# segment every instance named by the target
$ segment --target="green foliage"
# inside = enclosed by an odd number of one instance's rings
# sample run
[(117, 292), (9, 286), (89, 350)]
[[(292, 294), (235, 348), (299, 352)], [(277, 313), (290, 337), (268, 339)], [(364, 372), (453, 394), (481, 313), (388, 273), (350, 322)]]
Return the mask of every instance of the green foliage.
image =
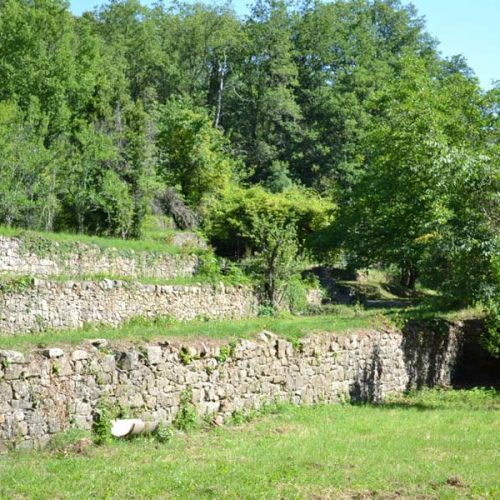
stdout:
[(241, 188), (228, 189), (222, 197), (212, 200), (205, 210), (204, 230), (219, 252), (231, 256), (240, 256), (249, 255), (262, 250), (265, 233), (262, 225), (274, 225), (278, 227), (290, 227), (297, 233), (298, 243), (302, 246), (306, 246), (312, 233), (326, 227), (333, 220), (334, 206), (329, 200), (321, 198), (312, 191), (294, 188), (282, 193), (271, 193), (258, 186), (247, 189)]
[(23, 114), (17, 105), (12, 102), (0, 102), (0, 220), (6, 224), (30, 227), (41, 229), (52, 229), (55, 215), (58, 209), (58, 201), (54, 198), (56, 167), (53, 156), (44, 145), (43, 137), (39, 134), (37, 122), (43, 120), (37, 105), (34, 101), (27, 114), (27, 124), (23, 124), (24, 118)]
[(217, 362), (217, 363), (221, 364), (225, 363), (228, 359), (234, 356), (234, 352), (237, 344), (235, 340), (229, 343), (229, 344), (221, 346), (219, 350), (219, 355), (215, 358)]
[(293, 226), (280, 226), (277, 222), (262, 221), (259, 231), (259, 239), (257, 243), (260, 250), (255, 257), (254, 271), (259, 279), (265, 301), (275, 309), (286, 305), (285, 300), (286, 294), (299, 270), (300, 260), (295, 229)]
[(281, 175), (278, 171), (285, 166), (293, 146), (300, 141), (302, 112), (297, 102), (296, 91), (298, 83), (298, 74), (293, 43), (293, 19), (288, 4), (284, 1), (258, 1), (254, 4), (249, 17), (242, 27), (242, 46), (240, 52), (236, 57), (236, 66), (239, 76), (238, 82), (229, 89), (226, 99), (227, 112), (222, 121), (223, 126), (234, 131), (234, 142), (238, 145), (237, 149), (243, 151), (248, 167), (253, 171), (252, 180), (267, 180), (271, 188), (279, 190), (283, 188), (289, 174)]
[[(113, 1), (80, 17), (72, 16), (64, 0), (3, 0), (0, 13), (0, 221), (6, 226), (106, 235), (126, 239), (139, 238), (143, 221), (167, 187), (180, 192), (192, 209), (203, 213), (205, 230), (221, 255), (237, 258), (260, 255), (261, 261), (271, 244), (262, 237), (261, 227), (294, 228), (298, 251), (311, 250), (316, 258), (331, 262), (344, 252), (350, 266), (361, 268), (378, 264), (399, 266), (402, 286), (414, 288), (417, 280), (438, 290), (449, 304), (488, 302), (498, 286), (492, 258), (498, 252), (499, 88), (484, 93), (463, 58), (442, 59), (415, 8), (395, 0), (379, 1), (305, 2), (299, 8), (284, 0), (257, 0), (246, 19), (239, 19), (229, 6), (178, 3), (146, 7), (136, 0)], [(215, 265), (206, 272), (216, 278)]]
[(60, 376), (61, 372), (61, 366), (59, 363), (55, 362), (54, 362), (52, 366), (52, 372), (56, 377)]
[(178, 185), (183, 196), (192, 204), (199, 204), (205, 196), (219, 193), (231, 181), (236, 163), (227, 153), (228, 144), (221, 131), (212, 127), (211, 121), (205, 110), (201, 108), (194, 108), (185, 101), (172, 100), (160, 109), (159, 128), (157, 143), (159, 154), (159, 169), (160, 177), (169, 185)]
[(440, 290), (448, 303), (463, 305), (481, 301), (486, 302), (494, 301), (498, 297), (500, 286), (500, 240), (498, 234), (500, 218), (500, 203), (498, 199), (500, 172), (500, 163), (493, 157), (475, 157), (465, 154), (450, 156), (454, 168), (446, 187), (448, 191), (446, 213), (441, 219), (434, 232), (423, 237), (420, 241), (423, 250), (422, 267), (422, 282)]
[(33, 283), (33, 276), (7, 276), (3, 275), (5, 276), (0, 276), (0, 293), (7, 295), (11, 294), (20, 293), (32, 287)]
[(500, 358), (500, 293), (495, 297), (491, 297), (485, 305), (487, 314), (485, 324), (486, 328), (482, 338), (482, 343), (485, 348), (493, 357)]
[(309, 307), (307, 299), (308, 286), (297, 273), (294, 277), (293, 274), (287, 282), (287, 286), (284, 295), (284, 301), (288, 306), (291, 313), (296, 314), (306, 313)]
[(212, 254), (205, 254), (200, 256), (199, 263), (197, 270), (197, 275), (208, 279), (215, 282), (218, 280), (220, 281), (221, 275), (220, 263), (216, 256)]
[[(335, 234), (338, 241), (342, 241), (352, 266), (363, 267), (379, 263), (398, 265), (401, 270), (401, 284), (413, 289), (419, 276), (425, 284), (439, 288), (451, 302), (472, 303), (480, 298), (482, 288), (492, 284), (491, 258), (497, 252), (498, 202), (498, 157), (494, 150), (489, 151), (481, 131), (484, 122), (476, 106), (480, 96), (476, 85), (462, 76), (454, 74), (438, 80), (430, 78), (422, 61), (410, 58), (403, 61), (405, 65), (401, 77), (372, 102), (382, 112), (366, 138), (366, 170), (355, 183), (349, 202), (343, 206)], [(453, 99), (454, 94), (462, 95), (463, 101)]]
[(288, 163), (284, 161), (274, 160), (271, 164), (269, 171), (269, 175), (265, 181), (265, 186), (272, 192), (277, 193), (285, 191), (293, 187), (293, 182), (290, 176), (288, 165)]
[(189, 365), (193, 361), (200, 358), (199, 357), (198, 355), (192, 354), (191, 350), (188, 347), (184, 346), (180, 348), (179, 355), (182, 364), (185, 365)]
[(112, 421), (115, 417), (114, 413), (109, 402), (105, 401), (101, 401), (95, 411), (93, 418), (92, 430), (94, 443), (100, 445), (109, 444), (112, 439), (111, 431), (112, 425)]
[(152, 435), (153, 439), (159, 443), (164, 444), (170, 442), (173, 437), (173, 432), (171, 428), (164, 425), (160, 423), (152, 433)]
[(186, 431), (191, 430), (197, 427), (198, 423), (198, 419), (195, 408), (192, 402), (192, 390), (188, 389), (182, 392), (178, 411), (173, 422), (173, 426), (178, 429), (182, 431)]
[[(297, 292), (291, 300), (300, 300), (297, 286), (300, 281), (298, 274), (302, 255), (309, 242), (309, 236), (315, 231), (326, 227), (333, 218), (334, 206), (331, 202), (305, 190), (294, 188), (282, 193), (271, 193), (257, 186), (249, 189), (235, 188), (227, 190), (224, 196), (213, 200), (206, 209), (204, 230), (219, 252), (233, 257), (242, 256), (252, 257), (248, 264), (247, 270), (260, 285), (262, 294), (267, 305), (275, 309), (286, 304), (285, 296), (288, 290)], [(292, 307), (298, 309), (303, 307), (296, 302)]]
[(267, 317), (273, 317), (277, 315), (277, 312), (275, 307), (271, 304), (267, 303), (264, 303), (259, 306), (258, 312), (258, 316), (266, 318)]

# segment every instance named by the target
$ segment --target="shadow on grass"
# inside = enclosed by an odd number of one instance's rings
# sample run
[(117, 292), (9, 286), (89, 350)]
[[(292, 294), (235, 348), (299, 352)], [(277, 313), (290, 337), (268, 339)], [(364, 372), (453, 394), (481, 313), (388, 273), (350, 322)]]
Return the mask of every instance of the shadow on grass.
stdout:
[(416, 410), (420, 412), (442, 410), (450, 407), (449, 406), (436, 404), (432, 404), (414, 401), (400, 401), (378, 402), (370, 402), (354, 401), (349, 404), (355, 407), (367, 407), (376, 409), (381, 410)]
[(448, 387), (436, 387), (419, 390), (412, 390), (402, 395), (390, 397), (384, 401), (351, 401), (350, 405), (357, 407), (367, 407), (382, 410), (406, 410), (429, 411), (457, 410), (474, 411), (482, 411), (489, 410), (500, 411), (500, 391), (493, 387), (478, 387), (467, 389), (456, 389)]

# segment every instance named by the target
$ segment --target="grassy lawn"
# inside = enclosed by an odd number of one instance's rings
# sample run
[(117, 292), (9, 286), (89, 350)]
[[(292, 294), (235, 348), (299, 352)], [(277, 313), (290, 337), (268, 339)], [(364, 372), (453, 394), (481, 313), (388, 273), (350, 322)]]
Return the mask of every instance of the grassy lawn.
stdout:
[(321, 498), (461, 498), (465, 497), (498, 498), (500, 494), (500, 457), (499, 394), (492, 391), (442, 391), (432, 390), (398, 399), (383, 405), (342, 405), (303, 407), (283, 406), (275, 413), (244, 424), (174, 435), (169, 442), (162, 444), (147, 438), (118, 442), (98, 447), (91, 445), (79, 454), (68, 441), (42, 453), (14, 452), (0, 458), (0, 498)]
[(241, 320), (196, 320), (181, 322), (166, 318), (159, 318), (155, 320), (135, 319), (117, 328), (109, 326), (90, 326), (75, 330), (49, 331), (37, 334), (15, 335), (0, 337), (0, 349), (28, 350), (33, 347), (40, 346), (75, 345), (86, 339), (103, 338), (110, 340), (143, 341), (161, 340), (166, 338), (217, 339), (228, 341), (238, 338), (249, 338), (263, 330), (269, 330), (282, 337), (294, 341), (309, 333), (320, 332), (343, 332), (381, 326), (386, 320), (379, 310), (360, 310), (353, 308), (341, 307), (339, 314), (308, 316), (260, 317)]

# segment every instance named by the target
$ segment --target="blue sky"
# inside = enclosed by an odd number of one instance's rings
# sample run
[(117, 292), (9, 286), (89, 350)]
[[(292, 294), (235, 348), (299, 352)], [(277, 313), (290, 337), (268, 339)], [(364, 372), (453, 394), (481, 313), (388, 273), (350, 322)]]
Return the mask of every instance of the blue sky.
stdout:
[[(413, 0), (412, 3), (417, 7), (419, 14), (426, 17), (427, 31), (440, 41), (439, 49), (444, 56), (463, 54), (479, 78), (484, 89), (491, 88), (491, 80), (500, 80), (500, 0)], [(70, 0), (71, 7), (74, 13), (79, 14), (105, 2), (98, 0)], [(237, 12), (243, 15), (248, 12), (247, 5), (249, 0), (233, 0), (233, 4)], [(142, 0), (146, 4), (153, 4), (152, 0)], [(403, 0), (404, 4), (410, 1)]]

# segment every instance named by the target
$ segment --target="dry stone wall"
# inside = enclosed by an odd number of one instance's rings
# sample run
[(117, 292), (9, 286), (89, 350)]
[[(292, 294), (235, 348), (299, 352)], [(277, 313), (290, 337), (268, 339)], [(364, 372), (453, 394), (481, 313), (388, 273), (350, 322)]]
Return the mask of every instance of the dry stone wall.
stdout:
[(462, 336), (461, 325), (455, 325), (439, 335), (417, 325), (403, 333), (391, 330), (309, 336), (296, 345), (267, 332), (259, 333), (254, 340), (241, 340), (230, 346), (199, 341), (192, 344), (164, 343), (114, 347), (103, 340), (87, 342), (77, 347), (36, 350), (28, 354), (12, 351), (0, 351), (0, 449), (15, 446), (25, 448), (42, 446), (54, 434), (71, 428), (90, 429), (96, 408), (104, 402), (127, 409), (132, 416), (158, 420), (165, 423), (172, 422), (181, 405), (181, 395), (188, 393), (199, 417), (207, 415), (219, 424), (236, 412), (246, 412), (276, 401), (306, 404), (343, 401), (349, 399), (380, 401), (389, 396), (420, 385), (449, 384), (460, 349)]
[(32, 283), (17, 290), (9, 290), (0, 294), (0, 334), (14, 333), (19, 334), (42, 331), (48, 329), (57, 329), (78, 328), (88, 324), (105, 324), (116, 326), (125, 321), (138, 316), (146, 317), (169, 316), (179, 320), (187, 320), (203, 317), (214, 319), (236, 319), (254, 316), (257, 310), (257, 298), (251, 289), (243, 286), (205, 285), (151, 285), (114, 280), (90, 281), (56, 281), (33, 279)]
[(180, 254), (170, 255), (158, 255), (146, 252), (130, 252), (126, 254), (122, 254), (112, 249), (103, 249), (95, 245), (87, 245), (79, 242), (71, 245), (71, 250), (64, 251), (58, 243), (47, 240), (43, 240), (48, 246), (49, 250), (40, 254), (27, 248), (22, 238), (0, 237), (0, 273), (23, 275), (34, 275), (43, 277), (59, 275), (77, 276), (103, 274), (126, 277), (147, 277), (165, 279), (169, 279), (177, 277), (188, 277), (194, 275), (199, 265), (199, 258), (195, 255)]

